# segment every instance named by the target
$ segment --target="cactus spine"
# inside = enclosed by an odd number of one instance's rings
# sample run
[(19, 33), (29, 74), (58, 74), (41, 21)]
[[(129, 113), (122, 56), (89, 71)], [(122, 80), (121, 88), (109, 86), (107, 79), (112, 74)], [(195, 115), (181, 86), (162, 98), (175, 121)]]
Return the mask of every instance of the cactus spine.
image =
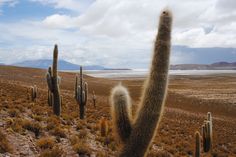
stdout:
[(59, 79), (57, 70), (58, 54), (58, 49), (57, 45), (55, 45), (53, 55), (53, 63), (52, 68), (50, 67), (49, 66), (47, 74), (46, 76), (47, 80), (48, 88), (51, 93), (50, 94), (52, 97), (52, 99), (50, 103), (53, 107), (53, 111), (55, 115), (60, 116), (61, 112), (61, 99), (58, 80)]
[(197, 131), (195, 134), (195, 157), (200, 157), (201, 153), (201, 140), (200, 133)]
[(36, 102), (37, 94), (38, 94), (38, 90), (36, 85), (35, 85), (31, 87), (31, 100), (35, 102)]
[[(129, 135), (124, 141), (123, 147), (119, 156), (122, 157), (141, 157), (145, 156), (149, 146), (154, 136), (160, 120), (165, 100), (168, 81), (168, 74), (169, 64), (170, 48), (172, 17), (171, 13), (168, 11), (163, 11), (160, 18), (159, 28), (154, 47), (154, 52), (153, 56), (152, 63), (149, 75), (145, 83), (141, 101), (140, 106), (133, 124), (131, 124), (131, 119), (124, 121), (127, 124), (120, 125), (117, 119), (115, 124), (116, 128), (121, 127), (120, 130), (124, 129), (122, 127), (130, 125), (132, 127)], [(111, 97), (112, 99), (112, 110), (114, 111), (111, 118), (116, 119), (115, 117), (130, 117), (126, 114), (128, 114), (128, 92), (124, 89), (117, 87), (113, 90)]]
[[(80, 66), (80, 79), (78, 82), (78, 77), (76, 74), (75, 90), (75, 98), (78, 104), (79, 104), (80, 112), (80, 119), (84, 119), (85, 107), (85, 106), (87, 102), (88, 88), (88, 84), (83, 79), (82, 66)], [(78, 84), (79, 81), (79, 86)]]

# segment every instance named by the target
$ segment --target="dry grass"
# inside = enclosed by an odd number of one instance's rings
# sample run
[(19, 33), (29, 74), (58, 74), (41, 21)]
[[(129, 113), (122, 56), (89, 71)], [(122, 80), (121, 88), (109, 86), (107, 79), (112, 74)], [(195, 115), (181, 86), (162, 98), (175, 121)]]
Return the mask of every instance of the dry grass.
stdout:
[(87, 144), (86, 142), (80, 140), (80, 142), (77, 142), (77, 143), (73, 145), (73, 150), (78, 154), (82, 156), (82, 155), (86, 155), (90, 156), (91, 152), (91, 150)]
[(11, 152), (13, 151), (12, 147), (10, 145), (9, 141), (7, 139), (6, 135), (2, 133), (1, 129), (0, 132), (0, 153)]
[(43, 137), (39, 139), (36, 144), (37, 144), (38, 147), (42, 149), (52, 149), (55, 144), (55, 140), (51, 137)]
[(64, 152), (58, 147), (53, 147), (53, 149), (47, 149), (42, 152), (39, 157), (62, 157)]
[[(64, 156), (71, 156), (76, 153), (81, 154), (89, 154), (93, 153), (102, 156), (114, 157), (119, 149), (119, 143), (114, 139), (113, 134), (110, 113), (109, 99), (108, 98), (110, 90), (118, 81), (93, 78), (85, 76), (86, 81), (88, 82), (90, 91), (95, 90), (97, 97), (97, 105), (94, 109), (90, 94), (86, 110), (86, 119), (80, 121), (78, 117), (79, 109), (73, 97), (74, 84), (74, 74), (70, 73), (59, 73), (64, 78), (61, 87), (61, 93), (63, 97), (62, 116), (59, 118), (53, 115), (52, 108), (47, 105), (47, 88), (45, 80), (45, 71), (41, 70), (20, 68), (9, 68), (0, 68), (0, 112), (0, 124), (4, 125), (2, 129), (18, 140), (14, 141), (10, 141), (20, 152), (24, 148), (19, 141), (23, 140), (26, 144), (36, 144), (38, 151), (34, 156), (58, 156), (62, 153), (58, 150), (63, 150)], [(163, 156), (167, 154), (174, 156), (192, 156), (194, 148), (194, 139), (193, 135), (196, 130), (200, 131), (201, 125), (207, 111), (211, 111), (213, 115), (214, 147), (212, 155), (217, 156), (235, 156), (236, 141), (235, 130), (236, 123), (235, 118), (235, 108), (229, 103), (232, 99), (230, 101), (213, 99), (206, 99), (208, 92), (210, 98), (214, 97), (217, 92), (225, 98), (233, 96), (236, 91), (235, 76), (220, 76), (222, 77), (214, 76), (206, 78), (198, 77), (180, 77), (171, 78), (166, 107), (160, 124), (153, 142), (153, 148), (150, 152), (151, 156)], [(140, 95), (142, 80), (130, 80), (121, 82), (129, 88), (131, 94), (134, 106), (134, 114), (136, 110), (138, 99)], [(33, 84), (37, 84), (40, 93), (37, 102), (33, 103), (27, 99), (27, 88)], [(108, 131), (106, 136), (101, 137), (101, 125), (100, 120), (104, 116), (107, 120)], [(44, 137), (49, 138), (46, 136), (52, 136), (53, 142), (42, 138), (37, 140), (38, 137)], [(38, 134), (36, 139), (31, 133)], [(18, 156), (13, 151), (12, 156)], [(37, 145), (41, 139), (41, 146)], [(8, 74), (15, 74), (13, 77)], [(226, 90), (230, 87), (230, 91)]]

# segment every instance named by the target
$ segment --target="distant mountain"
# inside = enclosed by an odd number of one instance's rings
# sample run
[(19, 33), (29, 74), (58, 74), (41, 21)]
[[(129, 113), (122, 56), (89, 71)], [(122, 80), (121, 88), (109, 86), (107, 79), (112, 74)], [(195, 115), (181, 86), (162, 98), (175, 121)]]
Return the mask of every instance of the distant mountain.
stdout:
[[(233, 63), (227, 62), (214, 62), (216, 63), (208, 64), (181, 64), (171, 65), (170, 68), (172, 70), (236, 70), (236, 62), (231, 62)], [(47, 69), (52, 64), (52, 60), (42, 59), (40, 60), (32, 60), (24, 61), (19, 63), (11, 64), (15, 66), (26, 67), (30, 67), (34, 68)], [(63, 60), (59, 60), (58, 62), (58, 66), (59, 70), (79, 70), (80, 66), (76, 64), (71, 63)], [(130, 69), (119, 69), (107, 68), (102, 66), (96, 65), (92, 65), (88, 66), (84, 66), (83, 69), (86, 70), (132, 70)]]
[[(38, 60), (29, 60), (18, 63), (11, 64), (15, 66), (26, 67), (30, 67), (35, 68), (46, 69), (50, 66), (52, 65), (52, 60), (45, 59), (42, 59)], [(58, 69), (61, 70), (78, 70), (80, 69), (80, 65), (74, 64), (63, 60), (59, 60), (58, 63)], [(108, 69), (102, 66), (96, 65), (92, 65), (90, 66), (84, 66), (83, 69), (86, 70), (103, 70)]]
[(230, 62), (215, 62), (217, 63), (207, 64), (183, 64), (171, 65), (170, 68), (172, 70), (236, 70), (236, 62), (228, 63)]

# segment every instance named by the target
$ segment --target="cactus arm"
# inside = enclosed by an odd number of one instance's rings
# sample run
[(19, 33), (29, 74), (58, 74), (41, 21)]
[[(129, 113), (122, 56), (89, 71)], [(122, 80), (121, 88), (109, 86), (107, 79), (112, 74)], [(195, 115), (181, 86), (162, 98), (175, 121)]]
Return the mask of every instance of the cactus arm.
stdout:
[(83, 100), (82, 102), (83, 88), (83, 77), (82, 70), (82, 66), (80, 66), (80, 93), (79, 93), (81, 97), (80, 102), (79, 100), (80, 104), (81, 106), (83, 102)]
[(50, 73), (48, 72), (47, 71), (46, 80), (47, 78), (47, 83), (48, 87), (51, 92), (53, 91), (52, 78), (51, 80), (52, 77)]
[(124, 143), (125, 143), (128, 138), (129, 138), (132, 128), (131, 120), (132, 118), (131, 108), (130, 97), (128, 92), (127, 89), (120, 85), (118, 85), (112, 90), (111, 95), (111, 112), (112, 116), (113, 124), (115, 124), (115, 129), (116, 135), (121, 142)]
[[(80, 105), (81, 98), (82, 99), (80, 94), (77, 94), (77, 101)], [(81, 87), (79, 85), (77, 88), (77, 93), (81, 93)]]
[(34, 89), (32, 85), (31, 88), (31, 101), (34, 101)]
[(168, 79), (169, 62), (170, 50), (171, 43), (170, 42), (171, 36), (172, 14), (168, 11), (163, 11), (160, 17), (159, 27), (157, 36), (154, 48), (154, 52), (151, 69), (149, 76), (145, 84), (140, 108), (130, 136), (121, 151), (120, 157), (141, 157), (145, 156), (147, 150), (155, 134), (162, 112), (164, 104)]
[(84, 98), (83, 103), (85, 106), (87, 102), (88, 90), (88, 85), (86, 81), (84, 84), (84, 91), (85, 95)]
[(77, 98), (78, 94), (78, 88), (77, 90), (78, 84), (78, 76), (76, 74), (76, 80), (74, 90), (75, 88), (75, 98)]

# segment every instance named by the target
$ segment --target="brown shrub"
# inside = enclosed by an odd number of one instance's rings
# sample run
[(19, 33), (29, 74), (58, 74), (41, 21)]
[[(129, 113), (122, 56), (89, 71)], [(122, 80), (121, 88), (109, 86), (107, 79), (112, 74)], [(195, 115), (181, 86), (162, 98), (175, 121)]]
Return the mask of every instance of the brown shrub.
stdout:
[(88, 157), (91, 153), (91, 150), (88, 145), (84, 142), (80, 140), (79, 142), (74, 145), (73, 146), (73, 150), (78, 154), (82, 156), (83, 155), (88, 155)]
[(59, 157), (63, 156), (63, 152), (59, 147), (55, 147), (52, 149), (47, 149), (42, 152), (39, 157)]
[(55, 144), (55, 140), (51, 137), (43, 137), (41, 138), (37, 141), (36, 145), (42, 149), (49, 149), (53, 148), (54, 144)]
[(66, 135), (65, 130), (58, 126), (59, 127), (54, 128), (51, 133), (53, 133), (51, 134), (57, 137), (64, 138), (66, 138)]
[(35, 137), (38, 137), (42, 129), (41, 125), (37, 122), (33, 122), (28, 120), (24, 120), (22, 124), (23, 128), (33, 132), (35, 135)]

